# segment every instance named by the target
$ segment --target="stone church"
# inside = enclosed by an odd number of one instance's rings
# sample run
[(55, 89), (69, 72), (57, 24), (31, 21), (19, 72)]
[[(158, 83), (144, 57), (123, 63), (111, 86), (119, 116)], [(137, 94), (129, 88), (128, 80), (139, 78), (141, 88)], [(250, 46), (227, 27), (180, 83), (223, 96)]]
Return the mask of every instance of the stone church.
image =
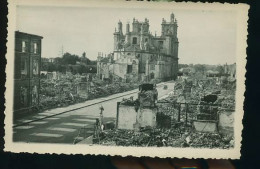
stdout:
[(114, 33), (114, 49), (113, 53), (109, 54), (108, 56), (104, 57), (99, 53), (97, 64), (97, 75), (101, 78), (119, 77), (127, 81), (132, 80), (145, 81), (147, 82), (153, 79), (163, 80), (161, 81), (167, 80), (176, 79), (178, 70), (178, 46), (179, 44), (177, 36), (177, 21), (172, 13), (170, 16), (170, 20), (168, 23), (163, 17), (161, 25), (161, 36), (152, 35), (149, 29), (149, 20), (145, 18), (145, 20), (141, 22), (134, 18), (132, 24), (132, 30), (130, 30), (130, 25), (128, 22), (126, 25), (126, 31), (124, 35), (123, 30), (123, 26), (121, 21), (118, 22), (118, 27)]

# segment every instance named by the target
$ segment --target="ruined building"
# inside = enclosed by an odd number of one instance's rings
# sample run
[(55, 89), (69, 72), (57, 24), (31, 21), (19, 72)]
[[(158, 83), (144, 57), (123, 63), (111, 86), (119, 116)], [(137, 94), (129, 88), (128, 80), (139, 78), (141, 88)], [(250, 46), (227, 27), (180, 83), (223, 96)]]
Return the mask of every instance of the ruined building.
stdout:
[(43, 37), (17, 31), (15, 33), (15, 46), (14, 69), (14, 108), (14, 116), (18, 113), (25, 113), (30, 111), (34, 108), (38, 106), (39, 102), (40, 75), (41, 55), (41, 41)]
[(134, 18), (132, 24), (132, 32), (130, 29), (130, 25), (128, 22), (126, 25), (126, 31), (124, 35), (123, 30), (123, 26), (121, 21), (118, 22), (118, 27), (114, 33), (114, 50), (112, 54), (105, 58), (99, 54), (98, 58), (97, 67), (97, 75), (101, 78), (108, 78), (112, 76), (119, 77), (126, 80), (128, 79), (132, 79), (144, 81), (149, 81), (153, 79), (166, 80), (174, 79), (177, 77), (178, 67), (178, 46), (179, 44), (177, 36), (177, 22), (175, 18), (173, 12), (170, 16), (170, 21), (168, 22), (164, 19), (162, 19), (161, 28), (161, 36), (152, 35), (149, 29), (149, 20), (145, 19), (142, 23)]

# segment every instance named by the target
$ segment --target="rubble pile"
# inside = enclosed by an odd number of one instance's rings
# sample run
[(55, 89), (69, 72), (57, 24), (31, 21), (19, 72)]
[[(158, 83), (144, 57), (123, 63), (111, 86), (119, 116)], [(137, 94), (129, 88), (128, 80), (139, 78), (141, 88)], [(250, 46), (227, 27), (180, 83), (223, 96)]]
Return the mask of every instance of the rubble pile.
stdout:
[(101, 144), (107, 145), (112, 144), (112, 145), (125, 146), (146, 146), (146, 145), (149, 141), (150, 137), (148, 133), (138, 132), (133, 131), (129, 130), (107, 130), (109, 131), (104, 131), (104, 135), (103, 140), (100, 141)]
[(174, 92), (177, 96), (178, 95), (182, 94), (183, 86), (184, 85), (182, 81), (177, 81), (174, 86)]
[(216, 104), (220, 104), (221, 106), (221, 108), (233, 110), (235, 109), (235, 91), (234, 89), (232, 90), (223, 90), (222, 89), (221, 94), (220, 96), (216, 102)]
[(138, 108), (140, 105), (140, 103), (138, 99), (134, 100), (133, 101), (133, 97), (129, 97), (131, 98), (123, 98), (121, 102), (120, 103), (121, 105), (134, 106)]
[(39, 108), (42, 109), (53, 108), (63, 106), (67, 106), (67, 105), (79, 102), (83, 101), (82, 100), (76, 93), (76, 87), (75, 83), (71, 82), (71, 80), (70, 79), (50, 80), (52, 81), (45, 79), (41, 79), (40, 97), (40, 101)]
[(62, 74), (56, 79), (41, 78), (40, 93), (39, 91), (40, 97), (39, 109), (42, 110), (66, 106), (73, 104), (82, 102), (88, 100), (106, 96), (131, 90), (138, 88), (138, 83), (126, 83), (120, 82), (121, 83), (114, 82), (116, 83), (111, 83), (105, 82), (95, 77), (92, 78), (92, 81), (87, 84), (89, 89), (88, 88), (87, 96), (83, 96), (79, 94), (77, 90), (80, 82), (86, 83), (86, 77), (78, 75), (68, 74)]
[(100, 97), (102, 97), (110, 95), (127, 91), (135, 89), (138, 87), (138, 84), (134, 84), (128, 83), (130, 84), (124, 83), (113, 83), (111, 84), (106, 84), (102, 86), (94, 85), (91, 89), (89, 98), (90, 97), (92, 99)]
[[(194, 77), (188, 77), (188, 79), (182, 80), (180, 80), (175, 83), (174, 90), (174, 95), (170, 95), (162, 100), (159, 101), (162, 101), (174, 103), (177, 102), (184, 102), (194, 104), (200, 104), (201, 102), (205, 102), (208, 104), (212, 104), (219, 105), (219, 107), (229, 109), (234, 109), (235, 103), (235, 92), (236, 88), (235, 81), (230, 82), (221, 80), (217, 80), (214, 78), (207, 78), (197, 79)], [(191, 86), (191, 90), (186, 90)]]
[(223, 137), (219, 134), (215, 133), (208, 133), (192, 132), (192, 130), (182, 125), (177, 127), (179, 128), (165, 129), (158, 128), (152, 129), (145, 129), (138, 132), (131, 130), (112, 130), (104, 131), (103, 136), (99, 143), (95, 144), (109, 145), (126, 146), (159, 147), (181, 147), (204, 148), (217, 148), (226, 149), (234, 147), (234, 142), (233, 138)]
[(233, 139), (231, 138), (224, 137), (219, 134), (215, 133), (207, 133), (193, 132), (195, 133), (191, 133), (187, 138), (186, 137), (187, 143), (190, 147), (201, 148), (201, 147), (206, 148), (220, 148), (224, 149), (231, 148), (234, 146), (233, 141)]
[[(138, 131), (132, 130), (119, 130), (119, 129), (104, 131), (103, 136), (99, 143), (96, 144), (124, 146), (135, 146), (174, 147), (208, 148), (215, 148), (226, 149), (234, 147), (234, 139), (232, 136), (222, 135), (216, 131), (210, 132), (201, 132), (193, 127), (193, 121), (211, 121), (216, 122), (218, 119), (218, 112), (224, 109), (234, 109), (235, 103), (235, 84), (223, 84), (227, 81), (222, 81), (216, 78), (201, 78), (189, 77), (185, 80), (180, 80), (175, 83), (174, 89), (174, 93), (170, 94), (165, 98), (157, 102), (156, 105), (158, 109), (156, 119), (157, 124), (156, 128), (142, 128)], [(153, 92), (146, 91), (140, 94), (142, 99), (142, 103), (145, 103), (145, 98), (153, 98), (152, 96)], [(128, 105), (133, 105), (136, 103), (131, 99), (126, 99), (121, 102)]]

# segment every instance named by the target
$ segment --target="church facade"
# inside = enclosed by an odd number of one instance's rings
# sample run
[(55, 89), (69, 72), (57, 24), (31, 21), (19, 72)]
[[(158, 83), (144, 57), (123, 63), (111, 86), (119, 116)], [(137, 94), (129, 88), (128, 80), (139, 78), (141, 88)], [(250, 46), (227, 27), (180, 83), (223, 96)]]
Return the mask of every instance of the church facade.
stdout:
[(172, 13), (170, 16), (170, 21), (168, 22), (164, 19), (162, 19), (161, 28), (161, 36), (152, 35), (149, 29), (149, 20), (145, 18), (145, 19), (142, 23), (134, 18), (132, 24), (132, 29), (130, 32), (130, 25), (131, 24), (127, 23), (125, 33), (123, 33), (123, 26), (121, 21), (118, 22), (118, 26), (114, 33), (114, 50), (111, 54), (104, 58), (100, 53), (98, 57), (97, 68), (97, 73), (100, 78), (107, 78), (112, 76), (116, 76), (126, 80), (130, 79), (134, 79), (140, 81), (151, 81), (152, 79), (167, 80), (176, 79), (178, 70), (178, 48), (179, 44), (177, 36), (177, 21)]

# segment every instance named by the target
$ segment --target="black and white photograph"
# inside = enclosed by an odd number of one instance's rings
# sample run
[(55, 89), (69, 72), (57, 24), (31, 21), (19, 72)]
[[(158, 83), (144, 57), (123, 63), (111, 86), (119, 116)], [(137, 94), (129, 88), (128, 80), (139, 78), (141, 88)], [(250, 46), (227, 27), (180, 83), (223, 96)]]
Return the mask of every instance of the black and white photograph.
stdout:
[(56, 153), (67, 153), (145, 156), (209, 158), (239, 158), (240, 151), (243, 110), (246, 55), (247, 15), (248, 6), (241, 4), (217, 4), (160, 2), (146, 3), (148, 2), (104, 1), (99, 2), (91, 1), (67, 1), (63, 4), (40, 1), (23, 0), (8, 6), (12, 9), (9, 16), (14, 18), (8, 26), (8, 55), (6, 95), (7, 100), (6, 119), (6, 150), (17, 152)]

